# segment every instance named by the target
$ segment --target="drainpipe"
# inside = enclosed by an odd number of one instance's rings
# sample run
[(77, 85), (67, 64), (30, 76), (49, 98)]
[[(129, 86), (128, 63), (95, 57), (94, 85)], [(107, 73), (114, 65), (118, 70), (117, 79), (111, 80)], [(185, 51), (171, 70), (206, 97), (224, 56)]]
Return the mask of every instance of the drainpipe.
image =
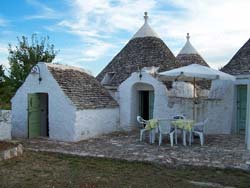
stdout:
[(250, 150), (250, 84), (248, 84), (247, 87), (247, 114), (246, 118), (247, 116), (246, 121), (246, 141), (247, 149)]

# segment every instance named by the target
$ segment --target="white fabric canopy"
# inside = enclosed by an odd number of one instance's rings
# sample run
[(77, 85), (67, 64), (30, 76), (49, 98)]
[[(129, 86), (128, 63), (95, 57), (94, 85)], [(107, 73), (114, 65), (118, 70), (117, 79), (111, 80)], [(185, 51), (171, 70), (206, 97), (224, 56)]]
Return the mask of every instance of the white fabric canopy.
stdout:
[(159, 73), (160, 79), (170, 81), (174, 80), (185, 81), (193, 81), (195, 77), (195, 79), (196, 81), (201, 80), (213, 80), (217, 79), (226, 80), (235, 80), (235, 77), (231, 75), (225, 73), (208, 67), (196, 64), (192, 64), (190, 65), (178, 68), (172, 70)]

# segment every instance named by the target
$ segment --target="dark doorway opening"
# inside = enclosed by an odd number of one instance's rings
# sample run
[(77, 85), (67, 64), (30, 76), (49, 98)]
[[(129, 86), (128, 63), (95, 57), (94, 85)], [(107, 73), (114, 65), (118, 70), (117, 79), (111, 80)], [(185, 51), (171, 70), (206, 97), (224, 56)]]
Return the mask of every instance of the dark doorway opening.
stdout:
[(153, 117), (154, 98), (154, 92), (152, 91), (139, 91), (139, 113), (142, 118), (146, 120), (152, 119)]
[(140, 111), (140, 115), (143, 119), (148, 120), (149, 118), (149, 92), (147, 91), (140, 91), (140, 102), (141, 106)]
[(48, 94), (46, 93), (30, 93), (32, 94), (28, 94), (28, 137), (31, 138), (35, 137), (42, 136), (46, 137), (49, 136), (49, 121), (48, 116), (49, 112), (48, 107)]

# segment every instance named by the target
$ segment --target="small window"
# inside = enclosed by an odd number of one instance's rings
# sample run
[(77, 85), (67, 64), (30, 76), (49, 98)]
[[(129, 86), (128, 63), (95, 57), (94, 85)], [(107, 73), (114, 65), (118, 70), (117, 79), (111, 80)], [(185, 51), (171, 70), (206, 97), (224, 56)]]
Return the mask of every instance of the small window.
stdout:
[(101, 82), (102, 85), (109, 85), (111, 82), (115, 74), (115, 72), (109, 72), (107, 73), (106, 73), (102, 81)]

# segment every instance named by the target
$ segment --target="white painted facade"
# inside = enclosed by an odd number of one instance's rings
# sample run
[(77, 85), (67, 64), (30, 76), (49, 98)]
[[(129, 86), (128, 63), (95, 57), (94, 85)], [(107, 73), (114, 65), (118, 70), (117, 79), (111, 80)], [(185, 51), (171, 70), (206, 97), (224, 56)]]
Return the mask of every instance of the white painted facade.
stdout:
[(105, 108), (103, 109), (90, 109), (78, 111), (76, 111), (76, 119), (75, 128), (76, 136), (76, 140), (82, 140), (108, 133), (114, 132), (119, 130), (119, 108)]
[[(131, 130), (137, 126), (136, 117), (138, 114), (138, 90), (154, 90), (155, 97), (154, 101), (153, 118), (170, 118), (177, 114), (185, 114), (187, 118), (192, 119), (193, 115), (193, 87), (189, 84), (182, 82), (173, 84), (174, 88), (168, 90), (164, 84), (146, 72), (141, 72), (142, 76), (140, 80), (139, 73), (134, 73), (120, 85), (118, 91), (119, 95), (120, 113), (120, 127), (125, 130)], [(209, 123), (206, 129), (206, 134), (230, 134), (232, 129), (233, 119), (232, 115), (234, 107), (232, 101), (234, 98), (234, 87), (232, 81), (225, 81), (215, 80), (212, 84), (208, 99), (197, 105), (195, 105), (197, 121), (209, 118)]]
[(12, 133), (13, 137), (22, 137), (27, 138), (28, 134), (28, 93), (48, 93), (49, 107), (49, 137), (57, 140), (61, 140), (74, 141), (74, 132), (75, 112), (75, 108), (71, 101), (64, 93), (56, 81), (48, 70), (46, 64), (40, 63), (37, 65), (39, 66), (42, 80), (39, 84), (38, 78), (38, 74), (29, 74), (24, 83), (18, 90), (15, 95), (12, 99)]
[(10, 140), (11, 138), (11, 111), (9, 110), (0, 110), (0, 140)]
[[(154, 101), (154, 106), (153, 113), (154, 117), (162, 118), (166, 117), (167, 111), (166, 105), (168, 99), (165, 85), (160, 82), (145, 72), (140, 73), (142, 74), (141, 80), (139, 77), (139, 73), (135, 72), (119, 86), (118, 91), (119, 95), (120, 115), (120, 125), (123, 130), (130, 130), (136, 127), (137, 123), (136, 121), (136, 117), (138, 114), (138, 89), (145, 90), (143, 89), (147, 90), (149, 87), (151, 90), (158, 91), (154, 93), (155, 98)], [(141, 88), (139, 88), (140, 86), (141, 84)]]
[[(48, 93), (48, 98), (49, 102), (48, 106), (49, 114), (49, 137), (56, 140), (71, 141), (76, 141), (100, 134), (108, 132), (111, 130), (115, 130), (117, 126), (117, 118), (116, 114), (117, 108), (113, 109), (91, 110), (90, 109), (84, 110), (77, 110), (72, 101), (68, 98), (60, 87), (57, 82), (49, 71), (46, 64), (42, 63), (38, 63), (42, 80), (39, 84), (38, 78), (39, 78), (38, 74), (29, 74), (22, 86), (18, 90), (12, 100), (12, 137), (19, 137), (28, 138), (28, 110), (28, 93)], [(100, 122), (107, 122), (106, 117), (99, 113), (107, 114), (107, 112), (111, 112), (113, 116), (109, 116), (109, 123), (111, 123), (107, 129), (103, 128), (98, 128), (98, 126), (103, 126)], [(92, 127), (88, 134), (84, 136), (80, 136), (80, 135), (86, 127)], [(96, 119), (96, 121), (92, 121), (94, 116)]]

